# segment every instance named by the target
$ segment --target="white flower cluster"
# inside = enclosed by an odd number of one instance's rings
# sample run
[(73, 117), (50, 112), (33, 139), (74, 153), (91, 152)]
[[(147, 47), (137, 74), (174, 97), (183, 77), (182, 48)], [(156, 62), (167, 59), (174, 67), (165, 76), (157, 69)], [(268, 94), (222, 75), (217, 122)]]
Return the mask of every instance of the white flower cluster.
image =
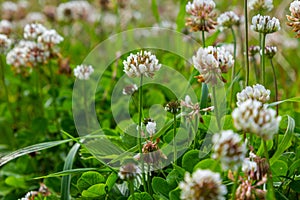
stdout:
[(239, 135), (235, 133), (231, 130), (225, 130), (227, 131), (222, 131), (221, 134), (215, 134), (212, 139), (212, 140), (214, 144), (214, 153), (211, 157), (215, 159), (220, 159), (222, 166), (223, 170), (228, 170), (230, 169), (234, 171), (235, 171), (242, 165), (247, 149), (246, 150), (246, 145), (241, 143), (241, 139)]
[(74, 70), (74, 76), (79, 79), (82, 80), (88, 80), (93, 72), (94, 72), (94, 68), (90, 65), (78, 65)]
[(0, 54), (2, 54), (8, 51), (11, 46), (12, 42), (13, 41), (6, 36), (8, 35), (0, 34)]
[(79, 0), (77, 1), (69, 1), (65, 3), (61, 3), (57, 8), (57, 19), (60, 21), (71, 21), (82, 20), (91, 21), (95, 16), (95, 12), (92, 6), (88, 1), (83, 0)]
[(261, 10), (270, 11), (272, 10), (274, 6), (273, 5), (273, 0), (250, 0), (248, 4), (248, 5), (251, 11), (252, 10)]
[(298, 18), (300, 17), (300, 1), (296, 0), (297, 1), (293, 1), (290, 5), (289, 9), (291, 13), (292, 16)]
[(218, 80), (224, 81), (224, 78), (222, 77), (222, 73), (225, 73), (229, 70), (227, 69), (233, 66), (234, 62), (233, 56), (223, 47), (216, 47), (210, 46), (206, 48), (200, 48), (197, 52), (196, 56), (193, 56), (193, 63), (195, 67), (200, 73), (204, 82), (214, 84), (212, 85), (217, 84)]
[(274, 17), (272, 18), (269, 16), (263, 16), (259, 14), (257, 15), (255, 15), (252, 19), (252, 24), (250, 27), (252, 30), (258, 32), (266, 34), (272, 33), (277, 31), (280, 30), (280, 23), (278, 19)]
[(270, 100), (270, 93), (271, 93), (269, 89), (266, 89), (263, 85), (257, 84), (252, 86), (248, 86), (244, 89), (241, 92), (237, 93), (237, 106), (241, 106), (241, 104), (249, 99), (255, 100), (259, 101), (264, 104), (265, 103)]
[(227, 190), (226, 186), (222, 184), (222, 181), (219, 174), (213, 172), (209, 170), (201, 170), (199, 169), (193, 173), (192, 176), (188, 173), (185, 174), (185, 176), (184, 181), (180, 182), (179, 187), (181, 190), (181, 194), (180, 198), (184, 200), (196, 200), (203, 199), (225, 200), (224, 194), (225, 196), (227, 192)]
[(155, 55), (153, 54), (149, 51), (141, 51), (136, 54), (132, 54), (132, 53), (128, 56), (126, 60), (123, 61), (124, 68), (124, 72), (130, 77), (141, 77), (139, 76), (144, 75), (147, 77), (153, 77), (155, 72), (159, 70), (161, 67), (161, 65)]
[(214, 9), (216, 5), (214, 1), (212, 0), (193, 0), (193, 2), (188, 2), (188, 4), (186, 6), (186, 12), (194, 16), (199, 16), (201, 12), (211, 13), (213, 9)]
[(132, 85), (125, 86), (122, 91), (122, 94), (125, 95), (131, 95), (135, 92), (138, 91), (138, 88), (136, 84), (132, 84)]
[(279, 129), (279, 125), (281, 118), (280, 116), (276, 117), (276, 111), (272, 109), (268, 108), (259, 101), (251, 99), (249, 99), (239, 105), (239, 107), (235, 108), (232, 114), (233, 119), (235, 127), (239, 130), (242, 130), (248, 132), (253, 133), (265, 140), (271, 140), (276, 133), (277, 133)]
[(0, 23), (0, 34), (3, 34), (8, 35), (12, 32), (13, 26), (11, 22), (7, 20), (1, 20)]
[(220, 31), (222, 31), (226, 28), (230, 28), (235, 25), (238, 25), (240, 23), (240, 19), (237, 14), (236, 14), (232, 11), (227, 11), (229, 12), (222, 13), (217, 19), (218, 24)]
[(246, 174), (250, 173), (252, 170), (252, 172), (256, 172), (258, 167), (256, 162), (252, 161), (248, 158), (246, 158), (243, 163), (242, 166), (242, 171)]
[(49, 59), (51, 55), (57, 51), (54, 47), (58, 44), (64, 40), (55, 30), (51, 29), (49, 30), (42, 25), (37, 23), (32, 23), (34, 24), (29, 24), (25, 25), (24, 29), (24, 33), (23, 35), (26, 40), (22, 40), (8, 53), (6, 58), (7, 64), (12, 65), (16, 70), (19, 74), (21, 71), (20, 66), (28, 66), (32, 67), (38, 64), (43, 64)]

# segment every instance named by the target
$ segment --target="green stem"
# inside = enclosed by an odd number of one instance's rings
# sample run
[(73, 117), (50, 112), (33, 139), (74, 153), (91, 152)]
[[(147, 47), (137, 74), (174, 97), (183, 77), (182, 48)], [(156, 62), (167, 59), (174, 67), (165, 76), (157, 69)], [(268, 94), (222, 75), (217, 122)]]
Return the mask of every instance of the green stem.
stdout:
[(173, 129), (174, 129), (173, 132), (173, 146), (174, 150), (173, 148), (174, 154), (174, 164), (177, 165), (177, 153), (176, 142), (176, 138), (175, 140), (176, 136), (176, 125), (177, 127), (176, 123), (177, 119), (176, 121), (176, 114), (174, 114)]
[(130, 180), (128, 181), (130, 193), (132, 197), (133, 200), (135, 200), (134, 189), (134, 187), (133, 180)]
[[(275, 102), (276, 102), (280, 101), (278, 99), (278, 87), (277, 78), (275, 70), (272, 59), (270, 59), (270, 63), (272, 68), (274, 81), (275, 91)], [(279, 108), (279, 104), (277, 104), (276, 107), (276, 114), (278, 117)]]
[(138, 132), (138, 143), (140, 158), (141, 162), (142, 180), (145, 193), (146, 191), (147, 193), (147, 188), (145, 180), (146, 180), (145, 175), (144, 162), (142, 150), (142, 139), (141, 141), (142, 136), (142, 132), (141, 127), (142, 121), (143, 103), (143, 93), (142, 95), (143, 89), (143, 75), (141, 75), (140, 80), (139, 98), (139, 111)]
[(261, 76), (262, 74), (261, 80), (263, 85), (265, 85), (265, 44), (266, 34), (264, 34), (262, 35), (261, 50)]
[[(267, 145), (265, 140), (263, 140), (264, 151), (266, 160), (269, 167), (267, 174), (267, 183), (268, 189), (267, 193), (271, 194), (266, 196), (268, 197), (267, 198), (271, 196), (272, 197), (274, 197), (274, 191), (272, 178), (271, 173), (269, 158), (268, 152)], [(273, 199), (275, 198), (270, 198)]]
[(235, 178), (233, 187), (232, 192), (232, 196), (231, 200), (235, 200), (236, 193), (238, 182), (239, 175), (241, 168), (240, 166), (238, 169), (239, 170), (235, 172)]
[[(207, 107), (208, 99), (208, 87), (206, 83), (202, 83), (201, 93), (200, 108), (202, 109)], [(204, 49), (206, 45), (205, 44), (205, 32), (203, 29), (202, 34), (202, 39), (203, 47)], [(204, 20), (203, 24), (205, 22)]]
[(219, 112), (217, 103), (216, 94), (216, 89), (214, 85), (212, 88), (213, 93), (213, 97), (214, 107), (216, 119), (219, 131), (220, 129), (221, 131), (221, 123), (219, 117)]
[(233, 59), (234, 57), (234, 64), (232, 70), (231, 80), (232, 84), (231, 90), (230, 101), (230, 107), (232, 106), (233, 94), (234, 87), (234, 83), (233, 81), (235, 77), (236, 63), (236, 46), (237, 44), (236, 37), (233, 27), (231, 27), (232, 36), (233, 36), (234, 52)]
[(89, 114), (88, 100), (87, 95), (88, 97), (87, 93), (87, 89), (86, 80), (83, 80), (83, 89), (84, 105), (84, 110), (85, 112), (84, 115), (85, 113), (86, 127), (88, 133), (90, 129), (89, 123), (88, 112)]
[[(53, 95), (53, 107), (55, 115), (55, 120), (57, 131), (59, 132), (61, 128), (60, 127), (59, 118), (59, 114), (57, 110), (57, 97), (55, 93)], [(56, 83), (55, 78), (52, 67), (52, 63), (50, 59), (48, 64), (49, 64), (48, 68), (49, 67), (51, 79), (52, 85), (53, 88), (53, 86), (56, 87)]]
[(148, 175), (147, 180), (148, 193), (152, 196), (151, 183), (150, 167), (150, 166), (148, 163), (147, 177)]
[(5, 100), (7, 105), (8, 111), (9, 111), (11, 116), (13, 120), (13, 123), (16, 123), (16, 116), (14, 114), (13, 110), (9, 101), (9, 96), (8, 89), (5, 82), (5, 66), (6, 66), (2, 55), (0, 55), (0, 60), (1, 76), (1, 80), (3, 85), (5, 96)]
[(246, 54), (246, 86), (250, 85), (249, 84), (249, 77), (250, 71), (249, 64), (249, 60), (248, 43), (249, 42), (248, 35), (248, 9), (247, 9), (248, 7), (248, 3), (247, 2), (249, 1), (245, 0), (244, 1), (244, 5), (245, 21), (245, 35), (246, 39), (245, 44), (246, 52), (245, 50)]

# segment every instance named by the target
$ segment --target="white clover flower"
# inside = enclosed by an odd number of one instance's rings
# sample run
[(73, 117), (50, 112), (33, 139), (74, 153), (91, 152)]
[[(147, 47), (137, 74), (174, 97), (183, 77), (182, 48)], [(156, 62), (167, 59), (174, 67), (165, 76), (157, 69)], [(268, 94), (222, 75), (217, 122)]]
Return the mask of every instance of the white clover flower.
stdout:
[(12, 43), (12, 40), (10, 39), (5, 35), (4, 34), (0, 34), (0, 54), (6, 53), (10, 48)]
[(24, 21), (28, 23), (45, 23), (47, 22), (47, 18), (46, 17), (43, 13), (39, 12), (31, 12), (27, 14), (25, 19)]
[(146, 126), (146, 129), (150, 136), (153, 136), (155, 134), (156, 130), (156, 122), (153, 122), (149, 121)]
[(258, 167), (256, 162), (252, 161), (248, 158), (246, 158), (243, 163), (242, 166), (242, 170), (245, 174), (249, 174), (251, 172), (256, 172)]
[(259, 101), (264, 104), (265, 103), (270, 100), (270, 90), (266, 89), (263, 85), (257, 84), (252, 86), (248, 86), (244, 89), (241, 92), (237, 93), (237, 106), (240, 106), (241, 104), (249, 99), (251, 99)]
[(126, 180), (131, 180), (135, 178), (141, 174), (141, 171), (138, 166), (132, 163), (129, 163), (121, 167), (119, 172), (118, 174), (121, 179)]
[(33, 24), (29, 24), (25, 25), (24, 30), (24, 38), (27, 39), (34, 40), (38, 38), (38, 36), (42, 35), (47, 29), (41, 24), (37, 23), (31, 23)]
[(27, 60), (27, 52), (28, 52), (26, 48), (22, 48), (17, 46), (18, 47), (15, 47), (11, 50), (8, 53), (6, 57), (6, 63), (9, 65), (13, 65), (11, 66), (15, 67), (17, 73), (19, 73), (21, 72), (20, 69), (21, 66), (26, 66)]
[(214, 153), (211, 158), (218, 159), (221, 161), (222, 168), (225, 170), (229, 170), (230, 169), (234, 171), (235, 171), (242, 165), (243, 161), (245, 158), (246, 149), (246, 145), (241, 143), (241, 139), (239, 135), (235, 133), (231, 130), (225, 130), (227, 131), (222, 131), (221, 134), (215, 134), (212, 139), (212, 140), (214, 144)]
[(74, 70), (74, 76), (79, 79), (82, 80), (87, 80), (89, 79), (91, 75), (94, 71), (93, 67), (90, 65), (78, 65)]
[(225, 200), (224, 194), (225, 196), (227, 192), (227, 190), (226, 186), (222, 184), (222, 181), (220, 175), (209, 170), (201, 170), (199, 169), (193, 173), (192, 176), (188, 173), (185, 174), (185, 176), (184, 181), (180, 182), (179, 185), (180, 190), (181, 188), (181, 193), (180, 198), (184, 200), (197, 200), (201, 199), (206, 200)]
[(274, 17), (272, 18), (269, 16), (263, 16), (259, 14), (257, 15), (255, 15), (252, 19), (252, 24), (250, 27), (252, 30), (258, 32), (266, 34), (272, 33), (277, 31), (280, 30), (280, 23), (278, 19)]
[(52, 29), (51, 30), (47, 30), (42, 33), (38, 38), (38, 42), (45, 44), (47, 47), (51, 47), (60, 43), (65, 39), (55, 31), (57, 30)]
[(144, 75), (147, 77), (153, 77), (155, 72), (159, 70), (161, 67), (161, 65), (157, 59), (155, 55), (148, 51), (141, 51), (136, 54), (132, 54), (132, 53), (128, 56), (126, 60), (123, 61), (124, 68), (124, 72), (130, 77), (141, 77), (139, 76)]
[(230, 28), (235, 25), (239, 25), (240, 21), (240, 19), (237, 14), (236, 14), (232, 11), (227, 11), (229, 12), (222, 13), (217, 19), (217, 21), (220, 31), (222, 31), (227, 28)]
[(261, 10), (270, 11), (272, 10), (274, 6), (273, 5), (273, 0), (250, 0), (248, 4), (248, 5), (251, 11), (252, 10)]
[(59, 4), (59, 5), (57, 8), (57, 19), (60, 21), (79, 20), (86, 20), (90, 17), (89, 16), (94, 14), (94, 11), (88, 1), (79, 0), (77, 1), (71, 1), (64, 3)]
[(271, 140), (276, 133), (277, 133), (279, 129), (279, 125), (281, 118), (280, 116), (276, 117), (276, 111), (265, 106), (259, 101), (251, 99), (249, 99), (239, 105), (239, 107), (235, 108), (232, 114), (233, 119), (235, 127), (239, 130), (242, 130), (246, 132), (253, 133), (265, 140)]
[(2, 4), (2, 12), (11, 12), (13, 13), (18, 11), (18, 5), (15, 3), (11, 1), (4, 1)]
[(300, 17), (300, 1), (296, 0), (297, 1), (293, 1), (290, 5), (289, 9), (291, 13), (292, 16), (298, 18)]
[(227, 69), (233, 66), (234, 62), (233, 56), (227, 51), (226, 51), (224, 47), (216, 47), (210, 46), (206, 48), (200, 48), (197, 52), (196, 56), (193, 56), (193, 63), (195, 67), (200, 73), (199, 81), (202, 82), (214, 84), (217, 84), (218, 80), (218, 79), (224, 82), (226, 80), (222, 77), (222, 73), (225, 73), (229, 70)]
[(200, 17), (202, 12), (208, 13), (212, 12), (212, 11), (215, 7), (216, 6), (214, 1), (212, 0), (193, 0), (193, 2), (188, 2), (188, 4), (186, 6), (186, 12), (192, 15), (198, 17), (199, 15)]
[(42, 44), (34, 42), (29, 42), (27, 43), (26, 43), (27, 53), (28, 64), (31, 66), (36, 66), (37, 64), (41, 64), (47, 61), (50, 56), (50, 53)]
[(3, 34), (8, 35), (12, 32), (13, 26), (11, 22), (7, 20), (1, 20), (0, 23), (0, 34)]
[(136, 84), (132, 84), (132, 85), (125, 86), (122, 91), (122, 94), (125, 95), (131, 95), (138, 90), (138, 88)]

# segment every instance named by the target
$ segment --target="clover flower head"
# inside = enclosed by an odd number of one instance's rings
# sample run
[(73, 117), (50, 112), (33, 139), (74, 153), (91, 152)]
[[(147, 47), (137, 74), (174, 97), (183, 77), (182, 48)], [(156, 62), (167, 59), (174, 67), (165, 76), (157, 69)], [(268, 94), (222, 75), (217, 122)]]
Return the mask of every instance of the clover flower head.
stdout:
[(252, 30), (260, 33), (269, 34), (277, 31), (280, 30), (280, 23), (278, 19), (274, 17), (272, 18), (269, 16), (263, 16), (259, 14), (257, 15), (255, 15), (252, 19), (252, 24), (250, 27)]
[(204, 31), (208, 32), (211, 30), (213, 30), (215, 25), (217, 25), (217, 22), (213, 21), (216, 16), (217, 15), (213, 12), (212, 12), (215, 7), (215, 4), (213, 0), (195, 0), (191, 3), (190, 1), (186, 6), (186, 12), (192, 16), (186, 19), (186, 26), (187, 26), (191, 27), (191, 31), (197, 32), (198, 31)]
[(27, 64), (32, 67), (38, 65), (36, 64), (41, 64), (46, 62), (50, 56), (50, 53), (42, 44), (31, 41), (28, 41), (24, 43), (25, 47), (23, 48), (27, 48)]
[(251, 11), (252, 10), (269, 11), (271, 11), (272, 10), (274, 6), (273, 5), (273, 0), (250, 0), (248, 4), (248, 5)]
[(237, 14), (236, 14), (232, 11), (227, 11), (229, 12), (222, 13), (217, 19), (217, 21), (220, 31), (222, 31), (227, 28), (231, 28), (232, 26), (239, 25), (240, 23), (240, 19)]
[(166, 104), (165, 109), (166, 111), (172, 113), (172, 114), (176, 114), (179, 113), (180, 109), (180, 102), (176, 100), (177, 101), (172, 101)]
[(42, 33), (38, 38), (38, 42), (45, 44), (47, 47), (51, 47), (60, 43), (64, 40), (62, 36), (57, 33), (56, 30), (52, 29), (51, 30), (47, 30)]
[(26, 24), (24, 28), (24, 35), (23, 35), (25, 39), (27, 39), (34, 40), (38, 38), (38, 36), (42, 35), (47, 29), (41, 24), (37, 23), (33, 23), (29, 24)]
[(223, 170), (228, 170), (230, 169), (234, 171), (235, 171), (241, 166), (243, 161), (245, 157), (246, 149), (246, 145), (241, 143), (241, 139), (239, 135), (235, 133), (231, 130), (225, 130), (227, 131), (223, 131), (219, 134), (215, 134), (212, 139), (212, 140), (214, 144), (214, 154), (211, 156), (215, 159), (220, 159), (222, 166)]
[(266, 89), (263, 85), (257, 84), (256, 84), (251, 87), (252, 86), (248, 86), (244, 89), (241, 92), (237, 93), (237, 106), (240, 106), (241, 104), (249, 99), (255, 100), (259, 101), (264, 104), (265, 103), (270, 100), (270, 90)]
[(11, 46), (12, 42), (13, 41), (6, 36), (7, 35), (1, 34), (0, 35), (0, 54), (2, 54), (8, 51)]
[(93, 10), (91, 5), (90, 5), (88, 1), (79, 0), (77, 1), (71, 1), (64, 3), (59, 4), (59, 5), (57, 8), (57, 19), (60, 21), (65, 21), (82, 20), (86, 20), (90, 17), (89, 16), (93, 14)]
[(147, 77), (153, 77), (155, 72), (159, 70), (161, 67), (161, 65), (155, 55), (153, 54), (149, 51), (141, 51), (134, 54), (130, 54), (127, 58), (127, 59), (123, 61), (124, 68), (124, 72), (130, 77), (139, 77), (143, 75)]
[(125, 165), (123, 165), (120, 169), (120, 170), (118, 174), (121, 179), (126, 180), (131, 180), (135, 178), (141, 174), (141, 171), (139, 167), (133, 163), (129, 163)]
[(12, 33), (13, 26), (11, 22), (7, 20), (1, 20), (0, 23), (0, 34), (10, 35), (11, 31)]
[(132, 85), (128, 85), (123, 88), (122, 93), (122, 94), (127, 95), (131, 95), (138, 90), (138, 88), (136, 84), (130, 84)]
[(258, 167), (256, 162), (252, 161), (248, 158), (246, 158), (243, 162), (242, 167), (242, 171), (246, 174), (250, 174), (252, 171), (253, 173), (256, 172)]
[(225, 196), (227, 192), (227, 190), (226, 186), (222, 184), (222, 181), (220, 175), (209, 170), (201, 170), (199, 169), (196, 171), (191, 175), (188, 173), (185, 174), (184, 181), (183, 181), (179, 183), (179, 188), (181, 189), (181, 193), (180, 198), (184, 200), (197, 200), (201, 199), (210, 200), (225, 200), (224, 194)]
[(276, 111), (270, 108), (268, 108), (259, 101), (251, 99), (247, 99), (247, 100), (239, 105), (232, 113), (232, 115), (235, 127), (239, 130), (241, 130), (255, 134), (265, 140), (271, 140), (276, 133), (277, 133), (279, 129), (279, 125), (281, 118), (280, 116), (276, 117)]
[(82, 80), (88, 80), (93, 72), (94, 72), (94, 68), (90, 65), (78, 65), (74, 70), (74, 76), (79, 79)]
[(265, 55), (270, 59), (272, 59), (275, 55), (277, 52), (277, 47), (275, 46), (266, 46), (265, 49)]
[(286, 16), (289, 22), (286, 24), (294, 29), (291, 30), (296, 33), (297, 33), (296, 38), (299, 38), (300, 36), (300, 5), (300, 1), (296, 0), (291, 3), (289, 9), (291, 13), (291, 16), (289, 15)]
[(260, 46), (250, 46), (248, 50), (249, 54), (249, 56), (255, 56), (256, 54), (260, 52)]
[(300, 1), (296, 0), (292, 2), (291, 3), (289, 9), (291, 13), (292, 16), (296, 18), (300, 18)]
[(201, 75), (197, 77), (199, 82), (211, 83), (213, 85), (217, 84), (219, 79), (223, 82), (227, 81), (222, 77), (222, 73), (227, 73), (228, 69), (232, 67), (234, 63), (234, 60), (232, 55), (223, 47), (216, 47), (210, 46), (206, 48), (200, 48), (197, 52), (196, 56), (193, 56), (193, 63), (195, 67), (200, 73)]

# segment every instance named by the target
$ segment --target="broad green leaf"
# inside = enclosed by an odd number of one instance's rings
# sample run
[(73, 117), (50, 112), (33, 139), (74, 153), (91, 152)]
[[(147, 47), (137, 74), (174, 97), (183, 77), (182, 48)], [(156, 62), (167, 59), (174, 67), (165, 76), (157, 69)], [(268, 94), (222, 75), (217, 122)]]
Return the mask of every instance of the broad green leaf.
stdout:
[(183, 180), (184, 176), (184, 173), (181, 172), (175, 169), (173, 169), (168, 175), (166, 179), (167, 182), (172, 189), (176, 188), (177, 187), (179, 182)]
[(101, 183), (99, 184), (97, 184), (93, 185), (86, 190), (85, 189), (82, 193), (82, 196), (88, 198), (95, 198), (100, 197), (106, 194), (106, 188), (105, 190), (106, 185)]
[(79, 191), (82, 191), (87, 189), (92, 186), (96, 184), (103, 183), (105, 182), (105, 177), (98, 172), (89, 171), (91, 172), (86, 172), (82, 174), (82, 176), (78, 179), (77, 184), (77, 188), (78, 186)]
[(170, 186), (168, 185), (167, 181), (160, 177), (154, 177), (152, 180), (152, 185), (153, 191), (157, 194), (162, 195), (167, 198), (168, 198), (169, 194), (169, 193), (171, 190)]
[(118, 178), (118, 175), (116, 173), (112, 172), (108, 177), (106, 181), (106, 184), (108, 188), (108, 191), (110, 191), (114, 185)]
[(193, 171), (196, 171), (198, 169), (209, 169), (215, 172), (221, 172), (221, 167), (217, 160), (216, 160), (210, 158), (202, 160), (196, 164)]
[(275, 176), (286, 176), (288, 170), (288, 166), (287, 165), (284, 161), (278, 160), (276, 161), (271, 165), (272, 175)]
[(181, 190), (177, 188), (177, 189), (172, 190), (169, 194), (169, 199), (172, 200), (180, 200), (180, 196)]
[(37, 152), (45, 149), (52, 148), (52, 147), (60, 145), (71, 141), (71, 139), (67, 139), (69, 140), (64, 140), (54, 141), (42, 143), (37, 144), (23, 148), (20, 149), (13, 152), (9, 153), (4, 156), (0, 158), (0, 166), (1, 166), (12, 160), (21, 156), (35, 152)]
[(19, 177), (19, 178), (12, 176), (10, 176), (5, 179), (5, 184), (6, 184), (14, 188), (19, 188), (26, 189), (27, 187), (24, 177)]
[[(154, 199), (150, 196), (151, 195), (145, 192), (140, 192), (142, 193), (134, 193), (134, 199), (137, 200), (152, 200)], [(129, 200), (133, 200), (132, 194), (128, 199)]]
[(199, 154), (199, 150), (191, 150), (184, 154), (184, 155), (182, 159), (182, 166), (183, 168), (191, 173), (192, 173), (195, 165), (200, 161)]
[(296, 160), (289, 168), (289, 176), (291, 176), (295, 174), (295, 173), (300, 171), (300, 160)]
[[(80, 144), (76, 142), (69, 152), (65, 160), (64, 166), (63, 168), (64, 172), (66, 170), (71, 170), (73, 165), (74, 160), (77, 152), (80, 146)], [(61, 182), (61, 198), (62, 200), (66, 200), (70, 199), (70, 191), (71, 175), (66, 175), (68, 176), (63, 176)]]
[(270, 164), (272, 167), (272, 165), (281, 155), (289, 146), (290, 142), (291, 142), (294, 131), (295, 126), (295, 122), (294, 119), (287, 115), (287, 126), (286, 131), (284, 135), (284, 137), (279, 144), (276, 151), (270, 160)]

